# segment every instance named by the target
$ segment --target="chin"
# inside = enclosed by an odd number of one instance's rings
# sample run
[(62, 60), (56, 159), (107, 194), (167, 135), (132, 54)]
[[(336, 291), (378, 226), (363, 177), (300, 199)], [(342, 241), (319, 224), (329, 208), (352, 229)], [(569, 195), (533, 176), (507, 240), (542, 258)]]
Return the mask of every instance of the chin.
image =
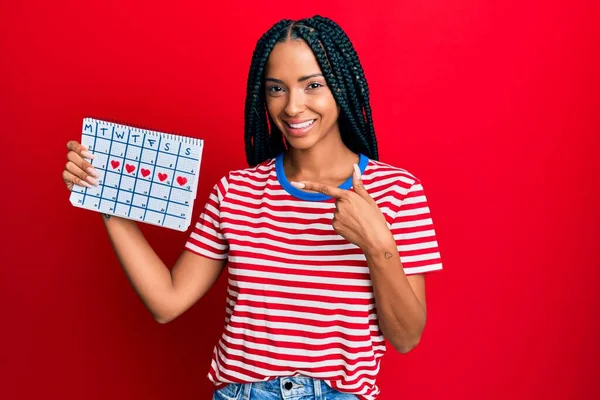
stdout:
[(295, 137), (291, 137), (285, 136), (285, 138), (289, 146), (293, 147), (295, 149), (304, 150), (308, 149), (312, 147), (318, 142), (318, 137), (316, 141), (315, 138), (309, 136), (301, 138)]

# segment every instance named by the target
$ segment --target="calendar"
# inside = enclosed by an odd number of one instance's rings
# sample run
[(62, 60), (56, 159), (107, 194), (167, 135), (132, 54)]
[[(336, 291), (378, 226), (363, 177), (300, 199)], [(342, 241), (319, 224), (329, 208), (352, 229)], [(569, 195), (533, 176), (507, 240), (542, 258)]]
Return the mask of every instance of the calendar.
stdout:
[(181, 231), (187, 230), (190, 225), (193, 205), (196, 195), (199, 177), (203, 146), (203, 140), (169, 133), (159, 132), (93, 118), (83, 118), (81, 143), (95, 156), (90, 162), (99, 174), (97, 178), (99, 184), (90, 188), (74, 185), (69, 200), (73, 206)]

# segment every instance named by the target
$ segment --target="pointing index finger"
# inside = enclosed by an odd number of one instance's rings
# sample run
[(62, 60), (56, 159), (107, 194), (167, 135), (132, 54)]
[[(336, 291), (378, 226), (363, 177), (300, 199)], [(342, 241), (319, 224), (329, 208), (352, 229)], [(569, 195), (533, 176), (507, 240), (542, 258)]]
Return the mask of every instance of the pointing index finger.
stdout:
[(325, 184), (312, 182), (308, 181), (298, 182), (293, 182), (292, 180), (291, 184), (295, 187), (301, 189), (305, 189), (310, 191), (319, 192), (326, 195), (339, 199), (343, 198), (347, 196), (347, 191), (342, 189)]

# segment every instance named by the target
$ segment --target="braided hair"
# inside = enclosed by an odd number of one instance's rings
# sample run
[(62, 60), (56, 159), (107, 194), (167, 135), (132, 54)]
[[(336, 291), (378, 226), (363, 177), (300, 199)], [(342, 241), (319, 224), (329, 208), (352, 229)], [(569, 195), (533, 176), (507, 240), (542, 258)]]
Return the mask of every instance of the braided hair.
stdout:
[(288, 40), (304, 40), (313, 52), (336, 102), (340, 108), (339, 124), (342, 140), (349, 149), (357, 153), (363, 153), (371, 159), (378, 160), (378, 150), (373, 124), (367, 82), (357, 54), (350, 40), (340, 26), (330, 19), (318, 15), (297, 21), (284, 19), (272, 26), (258, 41), (254, 51), (248, 76), (245, 109), (245, 147), (248, 166), (254, 166), (271, 158), (285, 150), (283, 134), (275, 124), (268, 112), (265, 100), (264, 77), (265, 67), (270, 54), (276, 44)]

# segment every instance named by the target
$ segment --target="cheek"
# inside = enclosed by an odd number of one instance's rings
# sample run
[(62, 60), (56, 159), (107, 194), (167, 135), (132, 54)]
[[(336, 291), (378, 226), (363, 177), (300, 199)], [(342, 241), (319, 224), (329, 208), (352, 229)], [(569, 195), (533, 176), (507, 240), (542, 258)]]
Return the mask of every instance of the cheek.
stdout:
[(265, 101), (267, 109), (267, 111), (271, 114), (273, 114), (273, 109), (274, 107), (272, 99), (270, 99), (267, 97)]
[(275, 99), (271, 98), (267, 98), (266, 100), (266, 104), (267, 110), (270, 116), (275, 120), (276, 120), (276, 116), (280, 113), (281, 109), (281, 107), (277, 104), (281, 102), (279, 102)]
[(332, 95), (328, 95), (326, 96), (320, 96), (314, 100), (314, 109), (320, 113), (324, 119), (329, 119), (336, 120), (339, 114), (339, 109)]

